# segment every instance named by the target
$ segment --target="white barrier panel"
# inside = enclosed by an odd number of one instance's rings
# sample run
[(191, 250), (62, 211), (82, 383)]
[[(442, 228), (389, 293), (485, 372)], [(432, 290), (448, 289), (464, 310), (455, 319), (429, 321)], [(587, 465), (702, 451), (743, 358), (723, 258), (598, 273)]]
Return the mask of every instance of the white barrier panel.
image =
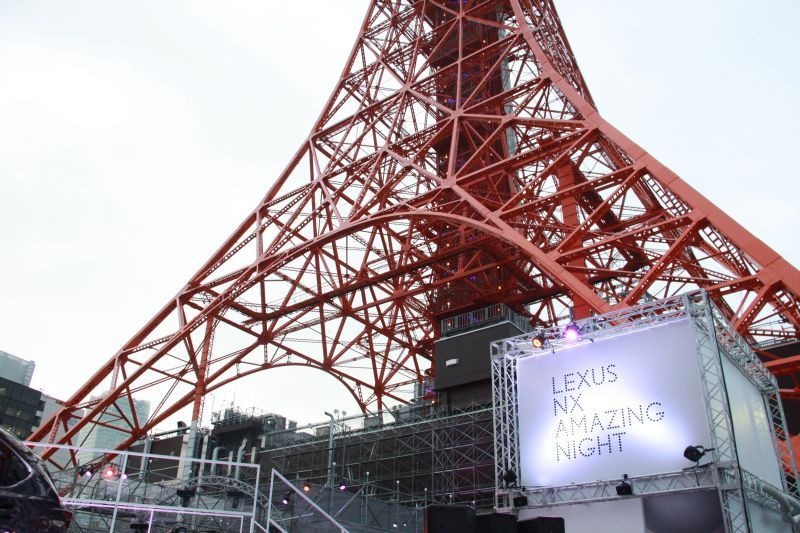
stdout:
[(677, 471), (692, 465), (682, 455), (687, 445), (709, 446), (710, 439), (696, 351), (689, 319), (673, 322), (552, 352), (545, 350), (536, 355), (520, 359), (517, 365), (520, 468), (520, 484), (529, 487), (561, 485), (618, 479), (624, 474), (638, 476)]
[(781, 464), (771, 437), (769, 415), (760, 390), (748, 380), (738, 367), (724, 356), (722, 364), (730, 407), (737, 450), (737, 457), (741, 467), (771, 484), (777, 487), (782, 487), (782, 481), (780, 472)]

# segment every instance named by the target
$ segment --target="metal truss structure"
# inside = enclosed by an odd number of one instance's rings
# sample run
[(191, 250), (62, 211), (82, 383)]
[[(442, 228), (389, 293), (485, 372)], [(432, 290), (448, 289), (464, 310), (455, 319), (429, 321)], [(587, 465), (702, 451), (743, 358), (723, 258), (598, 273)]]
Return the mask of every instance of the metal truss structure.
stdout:
[(424, 508), (420, 506), (409, 506), (386, 500), (380, 500), (368, 495), (369, 485), (348, 486), (344, 491), (334, 486), (322, 486), (305, 482), (291, 481), (273, 469), (270, 485), (270, 512), (266, 522), (273, 528), (284, 533), (288, 532), (313, 530), (362, 532), (371, 531), (390, 531), (424, 533)]
[[(719, 492), (727, 532), (750, 532), (746, 510), (745, 497), (791, 516), (800, 513), (796, 462), (790, 448), (776, 380), (740, 335), (734, 330), (704, 291), (695, 291), (680, 296), (653, 302), (579, 321), (582, 342), (588, 342), (688, 317), (691, 322), (715, 460), (706, 468), (634, 478), (637, 495), (643, 495), (715, 487)], [(615, 488), (619, 480), (535, 489), (504, 489), (503, 474), (508, 470), (520, 472), (516, 367), (518, 359), (534, 355), (533, 337), (542, 339), (547, 349), (557, 351), (575, 343), (564, 338), (562, 328), (556, 327), (492, 343), (492, 376), (494, 409), (497, 503), (498, 507), (511, 507), (510, 497), (518, 493), (526, 494), (530, 505), (553, 505), (610, 499), (616, 496)], [(769, 414), (770, 431), (776, 455), (783, 463), (780, 471), (783, 487), (777, 488), (740, 467), (733, 430), (733, 421), (723, 376), (722, 357), (726, 357), (740, 368), (761, 394)]]
[[(103, 462), (93, 460), (53, 473), (53, 481), (63, 506), (74, 513), (70, 531), (91, 533), (122, 531), (177, 531), (181, 529), (196, 531), (236, 531), (240, 533), (267, 532), (268, 499), (259, 483), (263, 480), (259, 464), (208, 460), (104, 449), (68, 449), (74, 456), (104, 458)], [(61, 445), (51, 445), (27, 442), (40, 456), (44, 448), (66, 449)], [(194, 475), (189, 478), (183, 476), (185, 461)], [(216, 471), (225, 472), (229, 475), (217, 475)]]
[[(655, 298), (667, 298), (691, 289), (704, 288), (721, 313), (749, 343), (798, 338), (800, 275), (797, 270), (600, 116), (567, 41), (552, 0), (371, 0), (353, 49), (325, 107), (283, 173), (271, 179), (266, 196), (178, 292), (63, 404), (63, 408), (29, 438), (35, 440), (74, 443), (81, 429), (96, 422), (123, 432), (122, 449), (180, 410), (192, 406), (192, 420), (199, 420), (204, 396), (242, 377), (291, 364), (319, 370), (338, 380), (364, 411), (378, 411), (388, 402), (404, 402), (430, 366), (440, 319), (493, 303), (504, 303), (543, 329), (566, 320), (622, 309)], [(147, 420), (118, 407), (136, 395), (160, 398)], [(771, 370), (792, 376), (800, 369), (800, 357), (771, 363)]]
[[(347, 529), (339, 523), (310, 497), (306, 495), (304, 490), (296, 486), (273, 468), (270, 475), (268, 502), (269, 501), (266, 523), (272, 528), (276, 529), (282, 533), (292, 530), (291, 524), (296, 523), (303, 519), (305, 515), (309, 515), (318, 520), (318, 525), (323, 524), (326, 530), (348, 533)], [(278, 496), (275, 491), (289, 488), (282, 501), (286, 501), (287, 506), (290, 498), (301, 500), (302, 510), (298, 513), (283, 513), (278, 505)], [(328, 491), (332, 491), (334, 487), (328, 487)], [(334, 500), (331, 496), (330, 501)]]
[(439, 407), (423, 405), (403, 413), (403, 418), (377, 428), (337, 432), (330, 450), (327, 437), (290, 444), (281, 432), (268, 435), (265, 447), (259, 452), (261, 466), (266, 471), (273, 467), (288, 478), (324, 485), (329, 478), (329, 454), (333, 454), (333, 478), (350, 486), (364, 487), (363, 496), (408, 507), (424, 506), (431, 503), (457, 503), (492, 508), (495, 490), (492, 409), (485, 406), (449, 412)]

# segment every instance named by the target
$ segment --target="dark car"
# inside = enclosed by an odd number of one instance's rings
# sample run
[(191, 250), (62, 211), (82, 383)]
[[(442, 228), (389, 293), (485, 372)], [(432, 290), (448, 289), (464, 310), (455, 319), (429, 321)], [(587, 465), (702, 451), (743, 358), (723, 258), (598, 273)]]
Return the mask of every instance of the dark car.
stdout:
[(73, 515), (61, 507), (59, 498), (48, 472), (35, 454), (7, 431), (0, 429), (0, 531), (17, 533), (34, 532), (59, 533), (66, 531)]

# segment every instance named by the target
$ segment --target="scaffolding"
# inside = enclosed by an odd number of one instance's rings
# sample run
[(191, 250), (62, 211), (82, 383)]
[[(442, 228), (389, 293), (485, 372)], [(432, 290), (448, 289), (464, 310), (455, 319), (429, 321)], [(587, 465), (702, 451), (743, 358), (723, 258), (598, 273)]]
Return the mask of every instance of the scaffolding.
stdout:
[[(460, 503), (486, 508), (492, 508), (495, 489), (492, 410), (488, 405), (475, 405), (462, 411), (427, 404), (407, 407), (391, 422), (360, 429), (348, 429), (348, 425), (337, 425), (331, 450), (327, 436), (292, 443), (280, 432), (267, 435), (267, 446), (259, 452), (260, 462), (265, 473), (274, 468), (292, 480), (324, 485), (328, 479), (329, 452), (333, 454), (332, 476), (337, 484), (362, 488), (368, 497), (410, 507), (423, 507), (432, 503)], [(377, 418), (381, 420), (389, 418), (391, 411)]]
[[(458, 407), (436, 403), (436, 396), (421, 391), (413, 403), (377, 414), (353, 416), (266, 435), (259, 453), (259, 461), (265, 473), (274, 468), (293, 481), (324, 485), (330, 480), (359, 488), (368, 497), (408, 507), (423, 507), (429, 504), (465, 504), (481, 509), (492, 509), (494, 504), (495, 478), (493, 411), (490, 403)], [(497, 304), (444, 319), (440, 325), (444, 337), (463, 333), (507, 321), (522, 332), (532, 330), (527, 321), (502, 304)], [(333, 430), (332, 446), (328, 437)]]

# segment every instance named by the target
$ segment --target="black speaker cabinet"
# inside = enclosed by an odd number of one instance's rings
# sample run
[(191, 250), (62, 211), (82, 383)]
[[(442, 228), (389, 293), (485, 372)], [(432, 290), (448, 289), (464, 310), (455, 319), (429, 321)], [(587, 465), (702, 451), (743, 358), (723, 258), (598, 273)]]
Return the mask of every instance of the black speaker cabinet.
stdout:
[(497, 513), (476, 515), (476, 533), (517, 533), (517, 519), (515, 515)]
[(559, 517), (538, 517), (526, 520), (522, 520), (517, 523), (517, 529), (518, 533), (565, 533), (565, 523), (563, 518)]
[(425, 510), (425, 533), (476, 533), (476, 528), (475, 513), (473, 508), (468, 506), (454, 505), (430, 505)]

